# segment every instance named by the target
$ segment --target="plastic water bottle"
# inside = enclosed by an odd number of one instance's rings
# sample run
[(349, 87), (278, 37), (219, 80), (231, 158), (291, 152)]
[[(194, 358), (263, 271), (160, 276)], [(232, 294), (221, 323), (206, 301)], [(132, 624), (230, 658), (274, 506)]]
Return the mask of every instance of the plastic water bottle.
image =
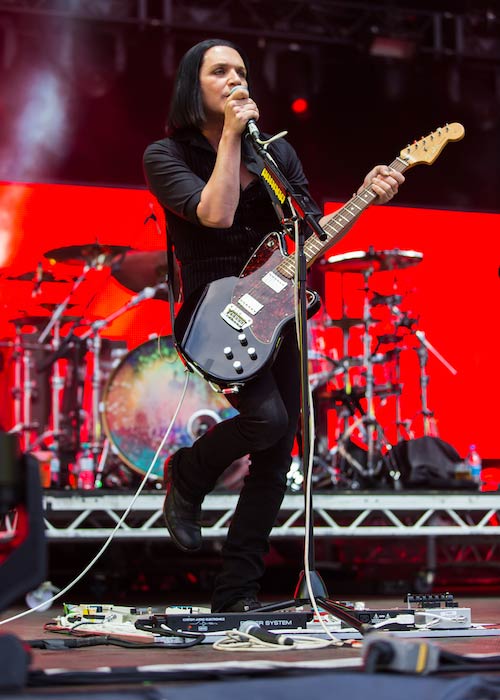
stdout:
[(60, 460), (57, 453), (53, 453), (53, 454), (50, 460), (50, 469), (51, 483), (55, 488), (59, 487), (60, 483)]
[(474, 482), (479, 486), (481, 485), (482, 461), (475, 444), (471, 444), (466, 458), (466, 461), (469, 466), (471, 477)]
[(88, 490), (93, 489), (94, 485), (94, 461), (90, 450), (87, 445), (82, 445), (83, 451), (78, 455), (77, 465), (78, 469), (77, 476), (77, 488)]

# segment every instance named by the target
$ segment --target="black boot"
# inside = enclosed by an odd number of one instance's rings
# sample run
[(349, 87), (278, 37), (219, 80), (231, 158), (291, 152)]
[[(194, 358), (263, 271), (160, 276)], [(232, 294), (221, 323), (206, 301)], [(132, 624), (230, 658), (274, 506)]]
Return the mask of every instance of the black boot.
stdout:
[(174, 468), (180, 452), (179, 450), (166, 461), (164, 472), (164, 481), (166, 489), (166, 495), (163, 507), (163, 514), (167, 528), (174, 542), (182, 551), (196, 551), (200, 549), (202, 544), (201, 529), (201, 503), (188, 500), (181, 495), (174, 483)]

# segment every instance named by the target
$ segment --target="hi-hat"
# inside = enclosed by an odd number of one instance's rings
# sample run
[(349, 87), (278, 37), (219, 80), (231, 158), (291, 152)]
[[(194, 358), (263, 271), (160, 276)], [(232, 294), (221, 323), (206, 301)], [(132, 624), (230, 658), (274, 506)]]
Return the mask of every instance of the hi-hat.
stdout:
[(384, 334), (376, 336), (380, 344), (393, 344), (401, 342), (406, 339), (402, 336), (395, 334)]
[(377, 251), (371, 249), (367, 252), (363, 251), (354, 251), (330, 257), (323, 265), (328, 270), (339, 272), (373, 272), (400, 269), (415, 265), (421, 262), (423, 258), (423, 253), (415, 251), (407, 250), (403, 251), (398, 249)]
[[(356, 326), (364, 326), (365, 322), (363, 318), (359, 317), (343, 317), (336, 319), (326, 319), (324, 323), (325, 327), (337, 327), (346, 330)], [(370, 321), (367, 322), (370, 323)]]
[[(17, 326), (28, 326), (42, 327), (50, 321), (51, 316), (47, 315), (26, 315), (13, 319), (9, 319), (9, 322)], [(62, 324), (77, 322), (81, 320), (81, 316), (64, 316), (58, 320)]]
[[(366, 386), (352, 386), (349, 391), (342, 389), (338, 389), (322, 391), (317, 398), (324, 400), (328, 400), (333, 403), (340, 402), (345, 403), (358, 401), (366, 397)], [(382, 399), (402, 394), (402, 385), (395, 382), (389, 382), (384, 384), (376, 385), (373, 388), (373, 396)]]
[(50, 260), (67, 264), (76, 264), (109, 265), (117, 256), (122, 255), (131, 250), (130, 246), (103, 245), (96, 243), (91, 244), (75, 245), (53, 249), (44, 253), (44, 257)]
[(386, 295), (379, 294), (374, 292), (374, 295), (370, 301), (370, 306), (373, 307), (381, 305), (394, 306), (398, 306), (403, 301), (403, 296), (398, 294)]
[[(44, 303), (40, 303), (40, 307), (41, 307), (51, 312), (55, 310), (59, 307), (59, 304), (54, 302), (42, 302)], [(73, 308), (77, 305), (76, 304), (68, 303), (66, 306), (67, 309)]]
[[(6, 277), (7, 280), (14, 281), (35, 281), (35, 279), (38, 279), (38, 274), (34, 271), (30, 271), (16, 276), (10, 276)], [(43, 271), (41, 275), (41, 279), (38, 281), (42, 282), (67, 283), (67, 280), (60, 279), (56, 279), (53, 274), (49, 271)]]

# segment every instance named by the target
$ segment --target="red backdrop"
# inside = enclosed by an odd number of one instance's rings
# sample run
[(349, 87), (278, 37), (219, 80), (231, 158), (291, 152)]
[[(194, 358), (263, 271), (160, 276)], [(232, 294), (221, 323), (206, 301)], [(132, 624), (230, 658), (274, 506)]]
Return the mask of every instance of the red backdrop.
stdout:
[[(483, 458), (497, 459), (500, 455), (495, 425), (499, 379), (496, 364), (500, 334), (498, 320), (500, 245), (498, 238), (500, 215), (402, 208), (393, 205), (371, 208), (338, 246), (328, 252), (332, 255), (356, 250), (365, 251), (372, 245), (376, 250), (402, 249), (423, 252), (422, 263), (392, 272), (376, 272), (368, 279), (369, 290), (384, 294), (396, 292), (404, 297), (399, 307), (419, 320), (414, 327), (424, 332), (433, 347), (458, 371), (455, 377), (430, 351), (427, 365), (429, 407), (435, 414), (440, 436), (462, 453), (475, 441)], [(40, 303), (59, 303), (69, 291), (69, 284), (43, 283), (41, 295), (32, 299), (33, 282), (7, 279), (34, 270), (39, 261), (59, 279), (78, 275), (84, 265), (50, 264), (43, 254), (53, 248), (94, 243), (129, 246), (142, 250), (163, 249), (164, 238), (153, 221), (144, 222), (152, 211), (153, 197), (145, 190), (39, 184), (0, 184), (0, 337), (4, 343), (13, 337), (14, 327), (10, 320), (26, 313), (41, 313)], [(149, 300), (128, 311), (103, 330), (104, 337), (125, 339), (130, 350), (145, 341), (152, 334), (169, 334), (168, 307), (163, 301)], [(106, 317), (127, 302), (132, 294), (111, 278), (108, 267), (100, 271), (93, 270), (73, 298), (75, 313), (83, 310), (90, 319)], [(325, 319), (342, 316), (342, 297), (348, 317), (363, 315), (363, 274), (344, 274), (341, 291), (340, 275), (332, 266), (325, 273)], [(403, 390), (401, 402), (403, 418), (412, 419), (416, 437), (423, 433), (419, 420), (419, 369), (415, 335), (410, 335), (399, 344)], [(319, 344), (325, 354), (342, 356), (342, 333), (335, 327), (322, 332), (317, 318), (312, 327), (320, 335)], [(390, 332), (394, 323), (387, 306), (374, 307), (371, 314), (380, 320), (371, 329), (373, 343), (377, 334)], [(2, 373), (0, 420), (10, 422), (11, 400), (7, 362)], [(376, 408), (391, 440), (394, 434), (394, 397), (389, 397), (384, 405)], [(349, 355), (361, 355), (361, 328), (353, 328), (349, 335)], [(155, 208), (159, 223), (163, 227), (160, 210)]]

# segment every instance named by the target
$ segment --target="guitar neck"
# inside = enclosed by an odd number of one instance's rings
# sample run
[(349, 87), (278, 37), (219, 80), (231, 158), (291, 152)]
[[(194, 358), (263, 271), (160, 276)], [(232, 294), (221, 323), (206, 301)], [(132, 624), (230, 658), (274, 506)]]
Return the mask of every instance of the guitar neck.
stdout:
[[(317, 235), (313, 234), (305, 241), (304, 252), (307, 268), (308, 268), (333, 245), (339, 242), (348, 231), (351, 225), (361, 213), (378, 197), (370, 186), (363, 189), (360, 193), (356, 194), (343, 206), (331, 214), (327, 222), (323, 224), (325, 239), (321, 240)], [(281, 274), (290, 279), (294, 278), (295, 270), (295, 253), (282, 260), (277, 269)], [(402, 173), (410, 166), (398, 157), (388, 167)]]

